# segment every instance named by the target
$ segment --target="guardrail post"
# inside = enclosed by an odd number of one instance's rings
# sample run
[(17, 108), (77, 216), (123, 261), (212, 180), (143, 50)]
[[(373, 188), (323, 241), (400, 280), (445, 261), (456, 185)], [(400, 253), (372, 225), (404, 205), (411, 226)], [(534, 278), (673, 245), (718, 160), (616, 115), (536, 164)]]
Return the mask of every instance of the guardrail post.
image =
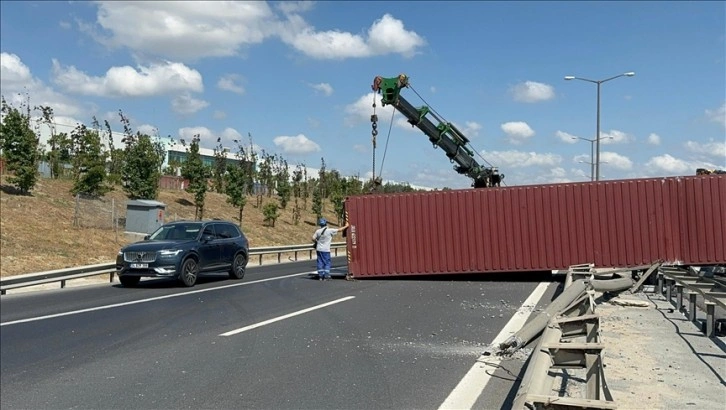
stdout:
[(298, 259), (298, 253), (296, 250), (294, 253), (294, 260), (297, 261)]
[(707, 316), (706, 323), (706, 336), (710, 338), (715, 338), (715, 303), (706, 301), (705, 305), (706, 305)]
[(66, 280), (61, 280), (60, 282), (61, 286), (59, 287), (64, 288), (65, 288)]
[(115, 272), (111, 272), (110, 275), (110, 283), (113, 283)]
[(262, 260), (263, 256), (261, 253), (259, 256), (259, 265), (262, 265)]
[(282, 252), (278, 252), (277, 255), (277, 263), (280, 263), (281, 261), (281, 256)]
[(677, 309), (679, 312), (682, 311), (683, 307), (683, 296), (684, 286), (680, 284), (676, 284), (677, 304)]
[(697, 293), (695, 293), (691, 292), (690, 294), (689, 292), (689, 306), (688, 315), (689, 319), (692, 323), (696, 321), (697, 313), (696, 309), (697, 297)]

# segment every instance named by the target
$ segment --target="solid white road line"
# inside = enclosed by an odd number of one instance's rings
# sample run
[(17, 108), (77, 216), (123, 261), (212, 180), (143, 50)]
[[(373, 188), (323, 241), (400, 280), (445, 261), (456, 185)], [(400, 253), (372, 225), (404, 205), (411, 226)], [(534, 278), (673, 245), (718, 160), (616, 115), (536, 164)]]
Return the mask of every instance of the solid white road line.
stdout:
[[(471, 409), (490, 380), (495, 369), (500, 364), (501, 360), (498, 356), (486, 356), (482, 355), (456, 386), (439, 408), (440, 410), (447, 409)], [(490, 346), (496, 346), (518, 331), (523, 327), (532, 311), (532, 307), (536, 305), (548, 287), (549, 283), (541, 282), (496, 337)]]
[(274, 318), (261, 322), (223, 333), (218, 336), (230, 336), (260, 327), (269, 324), (306, 313), (329, 306), (335, 304), (343, 302), (355, 298), (355, 296), (350, 296), (339, 299), (315, 306)]
[(144, 299), (114, 304), (84, 309), (79, 310), (23, 319), (8, 322), (0, 323), (0, 326), (5, 326), (42, 320), (102, 310), (131, 305), (166, 299), (185, 296), (241, 286), (245, 286), (264, 282), (317, 273), (317, 271), (312, 272), (308, 272), (292, 274), (278, 277), (264, 279), (205, 289), (196, 290), (180, 293)]

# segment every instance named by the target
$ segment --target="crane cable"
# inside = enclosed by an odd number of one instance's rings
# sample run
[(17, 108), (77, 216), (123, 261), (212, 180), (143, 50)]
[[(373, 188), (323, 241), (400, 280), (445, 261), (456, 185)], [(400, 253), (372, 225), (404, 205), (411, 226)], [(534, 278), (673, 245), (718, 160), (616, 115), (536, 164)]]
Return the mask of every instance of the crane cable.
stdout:
[[(421, 96), (413, 87), (409, 82), (408, 86), (423, 102), (424, 104), (428, 106), (431, 111), (444, 121), (448, 123), (448, 120), (444, 119), (446, 118), (440, 114)], [(483, 157), (478, 150), (474, 148), (470, 141), (469, 144), (483, 161), (491, 167), (495, 166), (492, 164)]]
[[(376, 138), (378, 134), (378, 118), (376, 112), (376, 95), (374, 92), (372, 105), (373, 109), (373, 113), (371, 117), (372, 128), (371, 132), (372, 136), (372, 144), (373, 148), (372, 153), (372, 179), (375, 184), (376, 180), (376, 160), (375, 156), (376, 152), (377, 144)], [(392, 125), (396, 110), (393, 108), (391, 118), (389, 124), (389, 128), (384, 149), (383, 157), (378, 175), (379, 180), (381, 178), (389, 141), (392, 130)]]
[(381, 177), (387, 151), (389, 141), (392, 130), (393, 121), (396, 111), (397, 110), (393, 109), (392, 112), (391, 118), (389, 124), (389, 128), (384, 149), (383, 156), (379, 172), (379, 178)]

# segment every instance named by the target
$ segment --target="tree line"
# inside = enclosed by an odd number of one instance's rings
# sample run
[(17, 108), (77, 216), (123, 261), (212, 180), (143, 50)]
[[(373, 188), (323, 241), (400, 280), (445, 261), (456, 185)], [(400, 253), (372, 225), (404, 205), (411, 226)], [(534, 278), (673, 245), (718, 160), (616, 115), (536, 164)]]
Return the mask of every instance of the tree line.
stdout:
[[(387, 183), (381, 186), (374, 185), (373, 181), (363, 181), (358, 177), (344, 177), (335, 169), (328, 170), (322, 157), (317, 178), (308, 175), (305, 163), (291, 165), (279, 154), (255, 151), (251, 133), (248, 133), (248, 142), (235, 140), (235, 152), (230, 152), (222, 146), (221, 139), (217, 139), (212, 165), (205, 165), (199, 150), (201, 137), (197, 134), (190, 141), (180, 140), (181, 145), (185, 147), (186, 157), (184, 161), (172, 160), (163, 168), (168, 148), (158, 135), (149, 135), (133, 130), (129, 120), (120, 109), (118, 113), (123, 130), (122, 147), (114, 146), (112, 129), (108, 119), (101, 124), (94, 115), (90, 127), (79, 123), (70, 133), (56, 132), (53, 108), (48, 106), (31, 106), (29, 99), (16, 108), (2, 98), (1, 104), (2, 120), (0, 124), (0, 156), (9, 172), (7, 180), (20, 194), (29, 195), (40, 177), (39, 164), (44, 161), (48, 166), (51, 179), (70, 178), (73, 182), (70, 194), (98, 198), (119, 186), (129, 199), (158, 199), (161, 175), (180, 175), (189, 182), (185, 190), (193, 195), (195, 208), (195, 219), (203, 220), (206, 193), (212, 191), (226, 195), (228, 203), (238, 209), (240, 225), (244, 209), (249, 200), (254, 200), (254, 206), (262, 209), (266, 224), (273, 227), (280, 214), (279, 210), (292, 206), (293, 223), (297, 225), (306, 211), (320, 219), (327, 203), (332, 204), (338, 223), (342, 223), (344, 198), (371, 192), (382, 193), (410, 192), (415, 191), (410, 185)], [(40, 144), (40, 127), (48, 127), (50, 135), (46, 144)]]

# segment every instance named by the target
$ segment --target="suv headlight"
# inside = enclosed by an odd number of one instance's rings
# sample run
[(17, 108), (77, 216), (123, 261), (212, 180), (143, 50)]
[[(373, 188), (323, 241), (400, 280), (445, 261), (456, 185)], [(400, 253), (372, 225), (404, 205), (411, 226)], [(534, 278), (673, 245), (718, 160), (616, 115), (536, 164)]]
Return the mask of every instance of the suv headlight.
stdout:
[(175, 250), (171, 249), (173, 250), (163, 250), (159, 251), (159, 256), (164, 257), (174, 257), (178, 255), (178, 254), (182, 252), (182, 250)]
[(124, 252), (120, 250), (117, 255), (118, 256), (123, 256)]

